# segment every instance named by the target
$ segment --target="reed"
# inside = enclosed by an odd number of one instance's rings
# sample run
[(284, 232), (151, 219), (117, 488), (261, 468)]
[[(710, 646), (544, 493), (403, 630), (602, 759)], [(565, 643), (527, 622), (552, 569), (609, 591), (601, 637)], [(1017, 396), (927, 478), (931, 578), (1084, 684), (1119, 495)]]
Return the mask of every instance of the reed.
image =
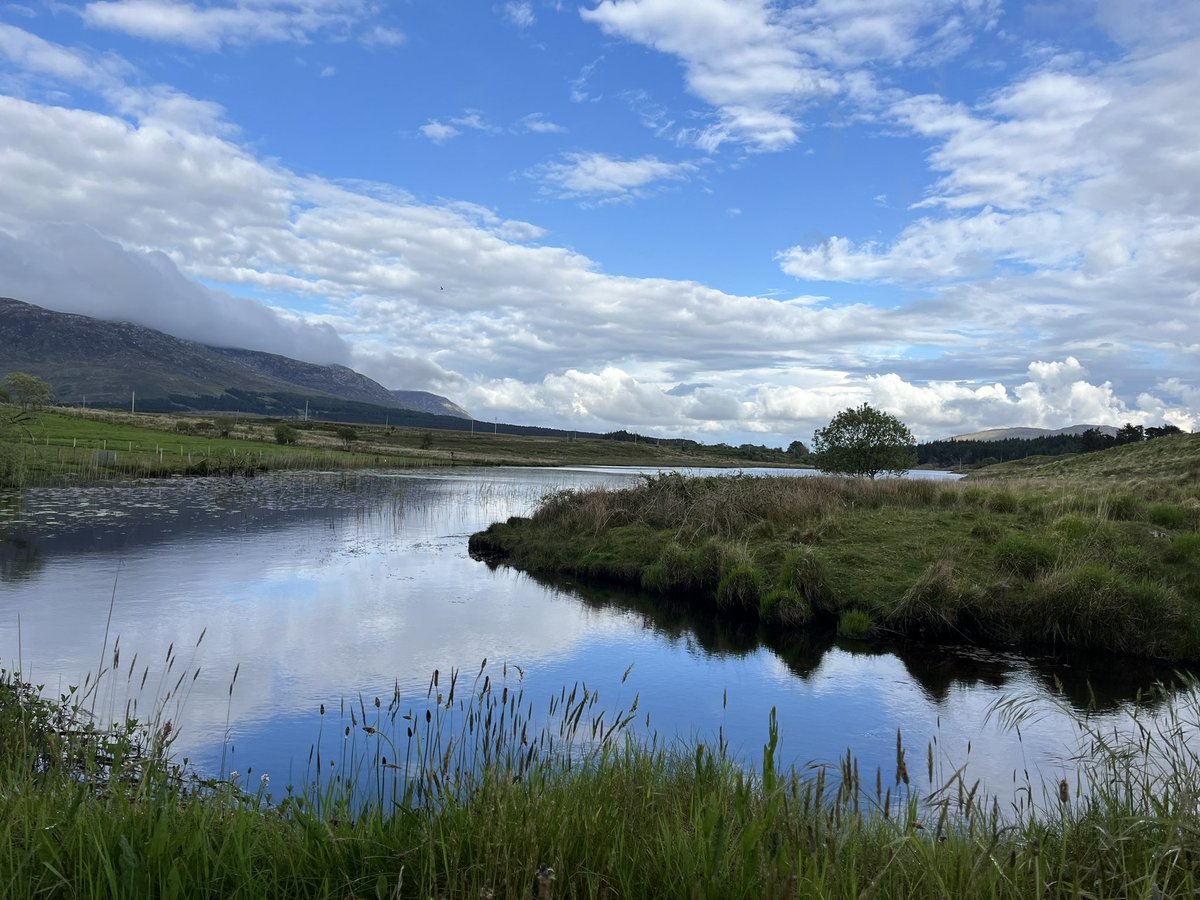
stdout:
[[(434, 674), (421, 701), (407, 706), (396, 696), (345, 702), (314, 745), (314, 777), (301, 787), (274, 785), (268, 776), (203, 779), (173, 764), (152, 743), (155, 728), (126, 721), (108, 729), (80, 727), (78, 702), (46, 700), (12, 672), (0, 676), (0, 871), (9, 896), (90, 897), (547, 897), (1148, 897), (1192, 897), (1200, 885), (1200, 690), (1194, 681), (1150, 711), (1136, 708), (1119, 730), (1079, 719), (1080, 747), (1071, 774), (1046, 786), (1020, 775), (1012, 801), (1002, 803), (971, 777), (969, 761), (943, 759), (934, 742), (915, 757), (898, 731), (894, 770), (863, 772), (853, 753), (829, 764), (787, 769), (778, 766), (779, 730), (772, 714), (757, 765), (737, 764), (721, 744), (669, 745), (638, 727), (636, 704), (612, 710), (582, 684), (557, 692), (545, 704), (525, 695), (519, 669), (484, 665), (474, 673)], [(999, 703), (993, 712), (1018, 730), (1029, 726), (1030, 706), (1016, 698)]]

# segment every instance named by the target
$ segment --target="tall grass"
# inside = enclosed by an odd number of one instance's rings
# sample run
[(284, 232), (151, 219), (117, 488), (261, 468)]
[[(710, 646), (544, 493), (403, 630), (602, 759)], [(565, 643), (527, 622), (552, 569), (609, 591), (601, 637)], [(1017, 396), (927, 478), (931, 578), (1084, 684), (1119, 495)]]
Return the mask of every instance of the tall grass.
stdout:
[[(174, 766), (153, 741), (164, 730), (127, 721), (108, 729), (80, 727), (78, 703), (44, 701), (15, 674), (0, 675), (0, 877), (13, 897), (681, 897), (1184, 897), (1200, 889), (1200, 765), (1195, 738), (1200, 726), (1200, 687), (1193, 681), (1154, 719), (1137, 713), (1116, 733), (1080, 720), (1081, 748), (1072, 776), (1049, 786), (1014, 772), (1020, 784), (1012, 803), (1000, 803), (956, 761), (940, 759), (933, 744), (914, 757), (898, 732), (894, 768), (861, 773), (854, 755), (799, 771), (778, 766), (779, 731), (771, 715), (758, 765), (736, 765), (722, 745), (666, 746), (654, 735), (635, 734), (636, 705), (612, 711), (582, 685), (556, 693), (543, 707), (524, 694), (520, 670), (490, 672), (485, 665), (470, 675), (433, 676), (424, 702), (406, 710), (396, 699), (357, 699), (314, 745), (312, 778), (302, 786), (272, 784), (267, 776), (205, 780)], [(1019, 699), (996, 709), (1017, 728), (1030, 727)]]

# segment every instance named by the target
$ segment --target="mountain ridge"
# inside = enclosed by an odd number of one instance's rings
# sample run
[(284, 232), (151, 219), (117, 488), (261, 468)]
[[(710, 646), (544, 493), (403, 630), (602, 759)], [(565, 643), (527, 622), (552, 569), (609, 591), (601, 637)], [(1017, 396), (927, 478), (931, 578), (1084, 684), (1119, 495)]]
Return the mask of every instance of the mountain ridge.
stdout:
[(468, 412), (445, 397), (418, 391), (393, 391), (346, 366), (316, 364), (262, 351), (206, 345), (139, 325), (50, 310), (12, 298), (0, 297), (0, 372), (24, 371), (50, 383), (59, 402), (99, 406), (165, 407), (178, 412), (219, 407), (222, 398), (229, 397), (229, 409), (243, 409), (257, 397), (268, 411), (290, 415), (297, 411), (287, 405), (311, 399), (470, 419)]
[(1056, 429), (1051, 429), (1028, 426), (988, 429), (972, 433), (952, 436), (946, 439), (952, 441), (996, 441), (1012, 439), (1027, 439), (1064, 435), (1080, 435), (1086, 431), (1094, 429), (1109, 436), (1115, 436), (1119, 429), (1106, 425), (1078, 424)]

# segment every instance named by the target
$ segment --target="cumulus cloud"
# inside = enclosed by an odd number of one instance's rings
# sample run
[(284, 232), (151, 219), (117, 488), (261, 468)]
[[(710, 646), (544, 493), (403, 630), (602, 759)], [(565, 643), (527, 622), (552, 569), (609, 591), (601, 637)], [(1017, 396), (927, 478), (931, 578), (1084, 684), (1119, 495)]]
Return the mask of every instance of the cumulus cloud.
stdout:
[(870, 69), (883, 65), (930, 65), (963, 52), (970, 45), (972, 27), (989, 26), (999, 12), (999, 0), (866, 0), (851, 4), (829, 0), (786, 6), (763, 0), (603, 0), (594, 7), (581, 9), (581, 15), (608, 34), (648, 46), (679, 59), (688, 89), (714, 109), (713, 122), (689, 135), (699, 146), (710, 151), (731, 140), (771, 152), (793, 146), (804, 127), (803, 113), (811, 104), (839, 96), (855, 96), (873, 91)]
[(1153, 43), (1124, 16), (1117, 19), (1140, 40), (1139, 53), (1102, 65), (1078, 65), (1059, 59), (1023, 75), (973, 107), (928, 94), (896, 100), (888, 109), (892, 122), (933, 143), (928, 158), (937, 178), (916, 208), (918, 216), (889, 240), (837, 236), (788, 248), (778, 255), (783, 271), (805, 280), (895, 284), (922, 288), (934, 297), (924, 308), (962, 317), (968, 334), (1004, 328), (1033, 352), (1087, 354), (1133, 376), (1129, 359), (1156, 360), (1152, 365), (1196, 368), (1196, 341), (1188, 335), (1200, 333), (1200, 257), (1186, 249), (1200, 242), (1200, 179), (1195, 150), (1200, 144), (1200, 107), (1186, 99), (1200, 93), (1200, 77), (1192, 61), (1200, 48), (1197, 28), (1185, 40), (1169, 31)]
[[(880, 306), (807, 295), (782, 299), (726, 293), (695, 282), (610, 275), (581, 252), (544, 243), (544, 229), (470, 202), (422, 202), (394, 186), (306, 177), (240, 143), (220, 108), (164, 88), (129, 86), (117, 60), (106, 70), (88, 55), (0, 29), (0, 52), (28, 75), (85, 85), (110, 105), (108, 113), (0, 95), (0, 235), (3, 239), (0, 292), (89, 310), (120, 309), (182, 336), (223, 343), (226, 331), (269, 338), (267, 349), (313, 359), (338, 355), (391, 387), (420, 387), (447, 394), (482, 415), (599, 430), (633, 426), (654, 434), (690, 434), (737, 441), (751, 434), (776, 445), (807, 438), (841, 409), (867, 400), (898, 413), (924, 438), (1004, 424), (1196, 424), (1199, 321), (1195, 171), (1188, 170), (1191, 77), (1174, 51), (1146, 52), (1132, 62), (1071, 76), (1087, 84), (1026, 79), (965, 112), (939, 101), (923, 112), (896, 105), (895, 124), (926, 122), (936, 155), (958, 135), (989, 134), (990, 123), (1063, 116), (1062, 96), (1091, 116), (1063, 146), (1092, 142), (1076, 170), (1027, 159), (1019, 184), (955, 173), (986, 158), (999, 171), (1009, 151), (987, 146), (1023, 138), (1035, 150), (1035, 127), (956, 145), (917, 220), (894, 241), (837, 241), (787, 250), (782, 261), (800, 276), (927, 285), (917, 302)], [(542, 173), (553, 191), (599, 200), (643, 195), (671, 181), (697, 176), (697, 164), (577, 153)], [(286, 314), (234, 294), (283, 299), (299, 313)], [(490, 127), (481, 113), (466, 110), (449, 127)], [(1133, 86), (1138, 84), (1152, 128), (1133, 119)], [(963, 370), (988, 373), (977, 382), (945, 376)], [(978, 195), (979, 208), (957, 205), (967, 191)], [(1136, 146), (1160, 156), (1139, 164)]]
[(660, 182), (685, 180), (698, 170), (698, 164), (690, 162), (670, 163), (651, 156), (634, 159), (614, 158), (602, 153), (568, 153), (558, 160), (541, 165), (530, 171), (530, 176), (543, 182), (549, 192), (563, 198), (596, 197), (611, 200), (632, 199), (647, 196), (653, 186)]
[(460, 130), (449, 124), (436, 120), (431, 120), (418, 128), (419, 132), (425, 137), (435, 143), (443, 143), (461, 134)]

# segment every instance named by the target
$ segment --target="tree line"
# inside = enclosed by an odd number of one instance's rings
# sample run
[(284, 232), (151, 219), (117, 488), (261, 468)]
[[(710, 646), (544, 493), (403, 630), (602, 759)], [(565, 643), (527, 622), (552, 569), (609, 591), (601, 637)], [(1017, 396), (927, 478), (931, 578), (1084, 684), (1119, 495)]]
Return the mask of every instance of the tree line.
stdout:
[(1133, 443), (1183, 432), (1176, 426), (1167, 424), (1147, 427), (1127, 423), (1113, 435), (1094, 427), (1079, 434), (1063, 434), (1047, 435), (1031, 438), (1010, 438), (999, 440), (942, 440), (918, 444), (916, 450), (919, 464), (946, 467), (975, 466), (1016, 460), (1038, 455), (1053, 456), (1093, 452), (1128, 443)]

